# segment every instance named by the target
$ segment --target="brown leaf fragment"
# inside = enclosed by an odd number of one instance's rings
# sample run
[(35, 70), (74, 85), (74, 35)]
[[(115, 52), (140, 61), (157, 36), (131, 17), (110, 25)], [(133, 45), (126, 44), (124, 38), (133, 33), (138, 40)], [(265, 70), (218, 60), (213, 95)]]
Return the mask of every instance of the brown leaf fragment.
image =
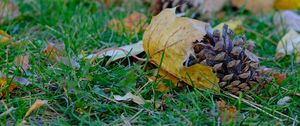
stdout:
[(33, 105), (31, 105), (31, 106), (28, 110), (23, 118), (23, 120), (27, 117), (35, 110), (39, 108), (44, 105), (48, 104), (48, 101), (47, 100), (43, 100), (37, 99)]
[(232, 5), (239, 8), (245, 7), (245, 8), (253, 13), (258, 14), (267, 13), (265, 12), (270, 12), (273, 8), (273, 6), (274, 0), (231, 0)]
[(3, 95), (4, 97), (5, 91), (6, 90), (2, 90), (7, 86), (9, 85), (7, 84), (10, 84), (8, 90), (9, 94), (10, 93), (15, 89), (19, 87), (17, 85), (14, 81), (13, 82), (11, 78), (1, 77), (0, 83), (0, 87), (1, 91), (0, 94), (0, 99)]
[(21, 54), (21, 56), (17, 56), (14, 61), (14, 64), (18, 66), (21, 66), (24, 71), (25, 69), (25, 71), (29, 69), (30, 68), (29, 61), (29, 56), (27, 55), (22, 56)]
[(274, 6), (276, 9), (283, 10), (295, 10), (300, 8), (300, 1), (298, 0), (275, 0)]
[(12, 37), (4, 31), (0, 30), (0, 44), (4, 44), (8, 42), (12, 39)]
[(275, 72), (274, 74), (273, 72), (273, 76), (275, 79), (277, 84), (280, 85), (281, 85), (286, 78), (286, 74), (285, 73), (281, 73)]
[(219, 115), (222, 122), (224, 122), (228, 123), (234, 121), (237, 116), (238, 112), (235, 107), (235, 106), (230, 105), (226, 105), (224, 101), (222, 100), (216, 102), (218, 109)]
[(0, 14), (0, 24), (4, 22), (6, 20), (11, 20), (17, 17), (18, 15), (19, 17), (19, 10), (17, 5), (12, 2), (12, 0), (7, 0), (9, 1), (3, 0), (1, 0), (0, 3), (0, 9), (1, 7)]
[(133, 33), (137, 33), (144, 30), (147, 25), (146, 24), (147, 17), (144, 14), (136, 12), (133, 12), (132, 14), (122, 20), (113, 19), (109, 22), (108, 26), (114, 31), (119, 32), (117, 33), (121, 34), (123, 33), (123, 29), (125, 29), (127, 35), (128, 34)]

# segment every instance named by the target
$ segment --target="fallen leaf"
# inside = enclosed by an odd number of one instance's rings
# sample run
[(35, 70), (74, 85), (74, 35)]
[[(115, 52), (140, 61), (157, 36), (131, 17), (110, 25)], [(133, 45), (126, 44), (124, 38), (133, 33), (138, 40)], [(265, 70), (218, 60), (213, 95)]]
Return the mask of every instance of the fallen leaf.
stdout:
[(147, 18), (144, 14), (136, 12), (133, 12), (132, 14), (124, 19), (125, 25), (127, 32), (134, 32), (136, 33), (144, 29), (144, 27), (146, 23)]
[(43, 53), (49, 56), (49, 60), (46, 60), (52, 62), (52, 63), (59, 62), (60, 62), (64, 64), (64, 65), (71, 66), (75, 68), (79, 68), (80, 66), (78, 62), (72, 58), (70, 60), (68, 57), (64, 57), (63, 54), (64, 45), (63, 43), (59, 44), (48, 43), (46, 48), (42, 51)]
[[(133, 33), (137, 33), (143, 30), (146, 26), (146, 22), (147, 18), (144, 14), (136, 12), (133, 12), (131, 15), (125, 18), (121, 21), (116, 19), (112, 19), (108, 24), (110, 28), (114, 31), (117, 31), (120, 35), (123, 31), (124, 28), (126, 32), (128, 34)], [(124, 23), (124, 27), (123, 26)]]
[(274, 0), (231, 0), (232, 5), (239, 8), (243, 8), (244, 7), (251, 12), (256, 14), (260, 14), (264, 13), (269, 12), (273, 9), (273, 6)]
[(0, 9), (1, 7), (0, 16), (0, 24), (4, 22), (6, 20), (11, 20), (17, 17), (18, 15), (19, 17), (19, 11), (18, 6), (15, 5), (12, 1), (12, 0), (5, 1), (1, 0), (0, 3)]
[(123, 30), (123, 25), (121, 21), (116, 19), (113, 19), (109, 21), (108, 26), (111, 30), (115, 31), (119, 34), (122, 34)]
[(9, 42), (12, 38), (10, 35), (5, 32), (1, 30), (0, 31), (0, 44), (4, 44)]
[(286, 78), (286, 74), (285, 73), (281, 73), (275, 72), (274, 74), (273, 72), (273, 77), (274, 77), (278, 85), (282, 84), (283, 82)]
[(296, 62), (299, 63), (300, 63), (300, 53), (299, 55), (300, 47), (300, 36), (296, 31), (292, 30), (290, 30), (280, 41), (277, 46), (276, 53), (276, 59), (282, 58), (287, 55), (291, 55), (296, 54)]
[(33, 105), (31, 105), (31, 106), (26, 113), (23, 119), (23, 120), (27, 117), (35, 110), (46, 104), (48, 104), (48, 101), (47, 100), (43, 100), (37, 99)]
[[(124, 58), (128, 56), (131, 56), (139, 54), (143, 52), (144, 51), (142, 43), (142, 41), (138, 41), (140, 42), (129, 45), (124, 46), (116, 48), (109, 48), (101, 51), (96, 54), (93, 54), (89, 55), (86, 57), (85, 58), (94, 60), (96, 58), (103, 58), (107, 56), (110, 57), (109, 61), (115, 61), (119, 59)], [(78, 57), (80, 57), (80, 58), (84, 58), (83, 57), (82, 55)]]
[[(203, 4), (202, 2), (200, 8), (204, 14), (211, 15), (212, 13), (220, 11), (226, 2), (228, 2), (228, 0), (203, 0)], [(192, 0), (195, 1), (199, 1), (197, 0)]]
[(11, 93), (14, 89), (18, 88), (17, 84), (13, 81), (12, 80), (11, 78), (1, 77), (0, 84), (0, 90), (1, 88), (0, 93), (0, 99), (3, 95), (4, 97), (5, 91), (6, 90), (4, 90), (7, 85), (8, 87), (8, 84), (10, 84), (8, 88), (8, 92)]
[(60, 49), (56, 47), (55, 46), (53, 43), (48, 43), (47, 46), (43, 51), (44, 54), (49, 55), (50, 59), (53, 61), (59, 60), (62, 55), (62, 53)]
[(300, 15), (293, 11), (287, 10), (288, 11), (284, 11), (276, 12), (274, 16), (273, 21), (276, 27), (279, 31), (282, 31), (286, 29), (289, 30), (294, 30), (300, 32)]
[(229, 28), (234, 30), (235, 33), (238, 33), (242, 31), (241, 25), (242, 27), (243, 20), (242, 18), (238, 18), (236, 19), (231, 20), (224, 22), (223, 22), (214, 27), (213, 29), (216, 30), (222, 31), (224, 25), (227, 24)]
[(292, 10), (299, 9), (300, 7), (300, 1), (298, 0), (275, 0), (274, 6), (276, 9), (283, 10)]
[(170, 9), (165, 9), (159, 14), (153, 18), (150, 24), (146, 30), (143, 37), (143, 46), (145, 51), (150, 57), (150, 62), (159, 67), (164, 71), (173, 76), (177, 78), (177, 80), (181, 80), (190, 85), (200, 89), (207, 88), (219, 91), (218, 79), (210, 67), (198, 64), (186, 68), (183, 64), (189, 56), (189, 55), (194, 53), (192, 46), (193, 42), (197, 40), (202, 40), (204, 36), (210, 28), (209, 24), (200, 21), (182, 17), (177, 17), (175, 13), (175, 8)]
[(134, 95), (130, 92), (127, 92), (129, 93), (125, 93), (127, 94), (123, 96), (118, 95), (114, 95), (114, 99), (118, 101), (133, 101), (133, 102), (138, 104), (141, 105), (145, 104), (145, 102), (141, 97)]
[(216, 102), (218, 109), (219, 115), (222, 122), (231, 122), (235, 120), (235, 118), (237, 118), (238, 111), (236, 110), (235, 106), (230, 105), (226, 105), (224, 101), (222, 100)]
[(287, 96), (284, 97), (278, 100), (277, 105), (282, 105), (280, 106), (288, 105), (289, 105), (289, 104), (291, 101), (291, 97)]
[(24, 71), (28, 70), (30, 68), (29, 61), (29, 56), (27, 55), (23, 55), (25, 56), (17, 56), (14, 61), (14, 64), (18, 66), (21, 66)]

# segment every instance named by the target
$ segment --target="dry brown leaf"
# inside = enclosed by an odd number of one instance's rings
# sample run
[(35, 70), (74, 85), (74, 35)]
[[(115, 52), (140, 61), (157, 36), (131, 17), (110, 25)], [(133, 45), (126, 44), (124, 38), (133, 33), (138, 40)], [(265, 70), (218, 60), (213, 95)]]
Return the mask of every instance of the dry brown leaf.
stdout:
[(274, 75), (273, 76), (277, 82), (278, 85), (282, 84), (283, 82), (286, 78), (286, 74), (284, 73), (280, 73), (276, 72), (272, 74)]
[[(145, 29), (146, 25), (146, 22), (147, 18), (144, 14), (136, 12), (133, 12), (131, 15), (125, 18), (121, 21), (116, 19), (112, 19), (108, 24), (110, 28), (114, 31), (116, 31), (120, 34), (122, 34), (123, 30), (124, 29), (125, 29), (127, 34), (133, 33), (137, 33)], [(124, 28), (123, 26), (124, 23)]]
[(1, 0), (0, 3), (0, 9), (1, 7), (0, 14), (0, 24), (4, 22), (6, 20), (10, 20), (16, 18), (18, 15), (19, 17), (19, 11), (18, 6), (15, 5), (12, 1), (12, 0), (5, 1)]
[(300, 63), (300, 36), (296, 31), (292, 30), (290, 30), (280, 41), (277, 46), (276, 52), (276, 56), (275, 56), (277, 59), (282, 58), (287, 55), (291, 55), (296, 54), (296, 62), (299, 63)]
[(48, 101), (47, 100), (43, 100), (37, 99), (33, 105), (31, 105), (31, 106), (26, 113), (23, 119), (23, 120), (27, 117), (35, 110), (46, 104), (48, 104)]
[(0, 44), (4, 44), (9, 42), (12, 38), (10, 35), (5, 32), (1, 30), (0, 31)]
[(144, 29), (146, 22), (147, 18), (144, 14), (136, 12), (133, 12), (132, 14), (124, 19), (125, 25), (127, 32), (134, 32), (136, 33)]
[(55, 46), (53, 43), (48, 43), (47, 47), (43, 50), (43, 53), (47, 55), (49, 55), (49, 56), (52, 61), (56, 61), (60, 59), (62, 55), (62, 54), (61, 50), (56, 47)]
[(49, 60), (46, 60), (52, 62), (52, 63), (59, 62), (60, 62), (64, 64), (64, 65), (71, 66), (75, 68), (79, 68), (80, 66), (78, 62), (71, 58), (70, 60), (68, 57), (64, 57), (63, 54), (64, 45), (63, 43), (59, 44), (48, 43), (47, 47), (42, 51), (45, 54), (49, 56)]
[(274, 6), (276, 9), (283, 10), (290, 10), (299, 9), (300, 7), (300, 1), (298, 0), (275, 0)]
[(272, 10), (273, 8), (273, 6), (274, 0), (231, 0), (231, 2), (233, 5), (234, 6), (240, 8), (244, 7), (248, 10), (256, 14), (259, 14), (268, 12)]
[(4, 97), (5, 91), (6, 90), (2, 90), (7, 86), (9, 86), (6, 84), (10, 84), (8, 90), (9, 94), (10, 93), (15, 89), (18, 88), (18, 87), (14, 81), (13, 82), (11, 78), (1, 77), (0, 84), (0, 89), (3, 91), (0, 91), (0, 99), (3, 95)]
[(127, 92), (129, 93), (125, 93), (127, 94), (123, 96), (118, 95), (114, 95), (114, 99), (118, 101), (133, 101), (133, 102), (138, 104), (141, 105), (145, 104), (145, 102), (141, 97), (134, 95), (130, 92)]
[[(201, 9), (203, 13), (210, 15), (215, 12), (216, 12), (220, 11), (226, 2), (228, 2), (228, 0), (203, 0), (203, 4), (202, 2), (200, 8)], [(193, 1), (197, 1), (199, 0), (195, 0)]]
[(276, 27), (279, 31), (283, 31), (285, 29), (290, 30), (294, 30), (300, 32), (300, 15), (293, 11), (287, 10), (288, 11), (283, 11), (277, 12), (274, 16), (273, 21)]
[(230, 105), (226, 105), (224, 101), (222, 100), (216, 102), (218, 109), (219, 115), (221, 119), (222, 122), (230, 122), (234, 121), (237, 116), (238, 112), (235, 107), (235, 106)]
[(27, 55), (23, 55), (25, 56), (17, 56), (14, 61), (14, 64), (18, 66), (21, 66), (24, 71), (25, 69), (25, 71), (29, 69), (30, 68), (29, 61), (29, 56)]
[(175, 77), (179, 80), (182, 80), (186, 83), (190, 85), (200, 89), (207, 88), (219, 91), (218, 79), (210, 67), (198, 64), (188, 67), (183, 66), (184, 61), (194, 52), (192, 46), (193, 42), (197, 40), (202, 40), (203, 36), (207, 34), (206, 30), (211, 30), (209, 24), (199, 21), (187, 18), (181, 17), (177, 17), (175, 13), (175, 8), (171, 9), (166, 9), (152, 19), (151, 23), (146, 30), (143, 37), (143, 46), (146, 53), (150, 55), (150, 62), (157, 66), (161, 67), (161, 70), (165, 71), (169, 74)]

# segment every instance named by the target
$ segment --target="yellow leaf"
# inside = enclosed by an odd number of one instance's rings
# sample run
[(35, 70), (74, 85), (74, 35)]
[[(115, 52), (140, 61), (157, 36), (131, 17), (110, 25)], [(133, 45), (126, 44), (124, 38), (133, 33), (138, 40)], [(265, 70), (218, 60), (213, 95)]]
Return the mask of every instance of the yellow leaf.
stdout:
[(276, 9), (283, 10), (290, 10), (299, 9), (300, 7), (300, 1), (298, 0), (275, 0), (274, 6)]
[(245, 7), (245, 8), (253, 13), (258, 14), (269, 12), (273, 9), (273, 6), (274, 0), (231, 0), (232, 5), (239, 8)]
[(0, 44), (8, 43), (12, 38), (12, 37), (5, 32), (1, 30), (0, 31)]
[(48, 101), (47, 100), (43, 100), (37, 99), (33, 105), (29, 108), (24, 117), (23, 120), (27, 117), (35, 110), (46, 104), (48, 104)]
[(0, 24), (4, 22), (5, 20), (9, 20), (13, 19), (18, 16), (19, 16), (19, 11), (18, 6), (15, 5), (12, 1), (13, 0), (7, 0), (9, 1), (3, 0), (1, 0), (0, 3), (0, 9), (1, 7), (0, 14)]
[(2, 90), (8, 85), (6, 84), (10, 83), (10, 85), (8, 89), (8, 91), (9, 93), (13, 91), (14, 89), (18, 88), (18, 87), (15, 82), (13, 82), (11, 78), (8, 78), (2, 77), (0, 81), (0, 98), (4, 95), (5, 91), (6, 90)]
[(181, 80), (190, 85), (200, 89), (207, 88), (219, 91), (218, 79), (210, 67), (198, 64), (188, 67), (183, 66), (184, 61), (194, 52), (192, 46), (193, 42), (197, 40), (202, 40), (205, 34), (207, 34), (206, 30), (211, 30), (209, 24), (200, 21), (182, 17), (177, 17), (175, 13), (175, 8), (170, 9), (165, 9), (159, 14), (153, 18), (150, 24), (146, 30), (143, 37), (143, 46), (145, 51), (150, 57), (150, 62), (154, 64), (171, 75)]
[(243, 19), (239, 18), (239, 19), (230, 20), (225, 22), (223, 22), (219, 24), (212, 29), (217, 30), (223, 31), (222, 30), (224, 25), (227, 24), (229, 28), (234, 30), (236, 34), (237, 33), (238, 33), (242, 31), (241, 27), (242, 25)]
[(276, 52), (276, 56), (274, 56), (278, 59), (283, 57), (287, 55), (297, 54), (295, 55), (297, 55), (296, 60), (297, 63), (300, 63), (300, 35), (296, 32), (294, 30), (290, 30), (280, 41), (277, 46)]

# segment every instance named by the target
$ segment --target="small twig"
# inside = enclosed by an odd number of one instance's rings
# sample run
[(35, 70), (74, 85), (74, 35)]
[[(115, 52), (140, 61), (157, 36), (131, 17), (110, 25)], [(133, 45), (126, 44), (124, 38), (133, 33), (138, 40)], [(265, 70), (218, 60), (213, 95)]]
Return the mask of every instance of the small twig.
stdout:
[[(124, 52), (125, 53), (130, 53), (126, 50), (121, 48), (117, 48), (113, 47), (114, 48), (107, 48), (96, 53), (95, 55), (91, 60), (91, 62), (94, 62), (96, 59), (97, 58), (102, 54), (108, 51), (115, 50), (119, 50)], [(148, 60), (141, 58), (140, 58), (135, 55), (131, 55), (132, 57), (140, 61), (144, 61), (143, 62)]]
[(123, 121), (125, 126), (131, 126), (131, 125), (130, 121), (126, 119), (126, 117), (122, 114), (121, 113), (121, 118)]

